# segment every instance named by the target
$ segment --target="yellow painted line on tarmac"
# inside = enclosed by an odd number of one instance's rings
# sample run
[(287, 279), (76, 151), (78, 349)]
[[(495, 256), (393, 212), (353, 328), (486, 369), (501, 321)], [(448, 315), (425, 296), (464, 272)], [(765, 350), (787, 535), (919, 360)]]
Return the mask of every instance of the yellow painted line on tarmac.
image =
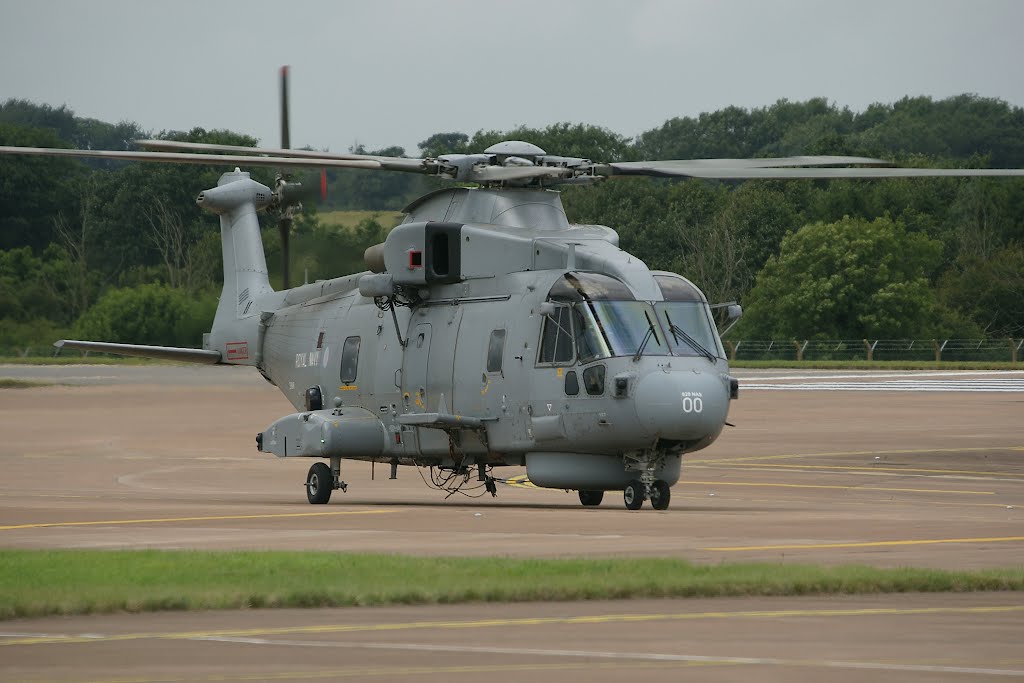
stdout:
[(83, 495), (59, 494), (53, 494), (49, 493), (43, 494), (27, 494), (20, 492), (0, 492), (0, 498), (44, 498), (51, 499), (55, 498), (64, 499), (87, 499), (85, 498), (96, 499), (109, 500), (109, 497), (96, 495), (89, 496)]
[(513, 487), (524, 488), (541, 488), (527, 479), (527, 475), (516, 475), (505, 480), (506, 484)]
[[(851, 466), (833, 466), (814, 464), (747, 463), (735, 467), (726, 463), (721, 466), (726, 469), (746, 469), (769, 468), (798, 469), (835, 470), (870, 472), (909, 473), (924, 473), (946, 475), (962, 475), (1000, 477), (1024, 477), (1024, 471), (1016, 473), (1008, 472), (962, 470), (889, 467), (876, 467), (871, 465)], [(704, 468), (713, 467), (710, 463), (700, 465)]]
[(207, 681), (221, 683), (228, 681), (276, 681), (354, 679), (373, 677), (389, 680), (418, 677), (433, 674), (469, 674), (510, 673), (638, 669), (674, 669), (686, 667), (735, 665), (728, 660), (710, 661), (639, 662), (627, 660), (615, 663), (586, 662), (459, 665), (411, 666), (347, 667), (343, 669), (322, 669), (270, 672), (264, 671), (248, 673), (233, 672), (198, 675), (194, 673), (151, 677), (122, 677), (88, 679), (83, 683), (173, 683), (179, 681)]
[(198, 631), (71, 635), (35, 636), (0, 641), (0, 647), (24, 645), (81, 643), (106, 643), (149, 639), (162, 640), (189, 640), (234, 637), (238, 638), (277, 635), (385, 632), (416, 630), (468, 630), (484, 628), (548, 625), (569, 625), (692, 621), (734, 619), (812, 618), (862, 616), (906, 616), (972, 614), (986, 615), (1024, 612), (1024, 604), (1011, 605), (963, 607), (885, 608), (805, 609), (754, 611), (719, 611), (680, 613), (616, 614), (563, 617), (535, 617), (456, 621), (428, 621), (357, 624), (335, 624)]
[(947, 490), (943, 489), (924, 489), (885, 487), (874, 487), (851, 485), (822, 485), (777, 483), (708, 481), (682, 480), (682, 485), (734, 486), (767, 487), (808, 489), (824, 489), (858, 491), (873, 491), (896, 492), (958, 494), (965, 495), (995, 495), (994, 491)]
[(242, 515), (204, 516), (168, 518), (129, 519), (93, 521), (73, 521), (11, 525), (0, 526), (0, 531), (26, 529), (57, 527), (84, 526), (101, 526), (135, 524), (149, 524), (200, 521), (214, 521), (289, 518), (382, 514), (400, 512), (393, 509), (382, 509), (380, 510), (368, 510), (296, 513), (286, 513)]
[[(227, 680), (293, 680), (297, 678), (357, 678), (373, 676), (391, 679), (400, 676), (412, 677), (433, 674), (471, 674), (574, 671), (582, 670), (663, 669), (697, 666), (721, 666), (730, 662), (668, 662), (664, 663), (624, 661), (617, 663), (543, 663), (461, 665), (402, 667), (378, 667), (359, 669), (346, 669), (336, 672), (309, 672), (304, 675), (300, 672), (269, 675), (261, 674), (239, 679), (234, 673)], [(110, 683), (124, 683), (119, 679), (111, 679)], [(225, 680), (222, 675), (209, 680)]]
[[(891, 497), (865, 498), (850, 499), (840, 498), (829, 502), (834, 506), (842, 506), (854, 509), (862, 509), (865, 504), (877, 503), (879, 506), (920, 508), (922, 505), (940, 507), (981, 508), (995, 508), (1011, 512), (1017, 512), (1024, 509), (1024, 503), (1019, 504), (971, 502), (931, 499), (924, 501), (907, 498), (898, 500)], [(780, 496), (768, 498), (753, 496), (740, 498), (744, 503), (753, 504), (777, 504), (783, 502), (804, 502), (805, 498)], [(714, 508), (705, 508), (711, 510)]]
[(701, 550), (727, 552), (743, 551), (786, 550), (836, 548), (884, 547), (944, 544), (987, 543), (1020, 542), (1024, 541), (1024, 536), (1015, 536), (1013, 537), (989, 537), (942, 539), (918, 539), (883, 541), (835, 543), (791, 544), (748, 546), (716, 547), (701, 548)]
[(958, 448), (943, 448), (853, 451), (806, 453), (807, 454), (785, 454), (720, 458), (683, 459), (684, 467), (687, 463), (694, 464), (710, 464), (792, 459), (841, 457), (848, 456), (879, 455), (907, 455), (951, 453), (963, 453), (986, 452), (1002, 450), (1024, 451), (1024, 445), (1009, 445), (1005, 446)]

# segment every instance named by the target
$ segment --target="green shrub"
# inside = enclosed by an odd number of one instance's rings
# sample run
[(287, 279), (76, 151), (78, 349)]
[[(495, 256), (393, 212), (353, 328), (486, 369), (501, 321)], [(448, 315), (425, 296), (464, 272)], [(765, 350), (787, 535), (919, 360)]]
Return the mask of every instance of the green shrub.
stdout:
[(184, 290), (159, 284), (146, 284), (135, 287), (108, 290), (75, 324), (74, 333), (80, 338), (125, 343), (195, 347), (200, 345), (202, 333), (210, 329), (216, 307), (216, 300), (212, 295), (196, 296)]

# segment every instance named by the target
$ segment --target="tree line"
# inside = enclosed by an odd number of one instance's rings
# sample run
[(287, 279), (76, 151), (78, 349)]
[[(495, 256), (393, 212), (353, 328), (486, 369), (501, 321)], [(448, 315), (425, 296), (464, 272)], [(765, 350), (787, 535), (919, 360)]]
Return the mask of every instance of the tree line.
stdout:
[[(702, 287), (712, 301), (740, 301), (747, 312), (730, 337), (815, 339), (1024, 336), (1024, 180), (999, 178), (716, 182), (617, 177), (596, 187), (567, 187), (562, 197), (571, 222), (608, 224), (620, 233), (621, 246), (654, 268), (680, 272)], [(130, 342), (195, 346), (212, 318), (221, 274), (218, 221), (194, 206), (196, 192), (214, 186), (223, 168), (0, 156), (0, 348), (41, 345), (65, 335)], [(677, 117), (632, 139), (589, 124), (561, 123), (538, 129), (438, 133), (421, 142), (415, 156), (478, 151), (504, 139), (526, 139), (551, 153), (606, 161), (837, 154), (886, 158), (902, 165), (950, 167), (1024, 167), (1024, 110), (1000, 100), (963, 95), (941, 100), (915, 96), (854, 112), (820, 98), (750, 109), (731, 107), (693, 117)], [(223, 130), (149, 132), (130, 122), (109, 123), (75, 116), (72, 110), (11, 99), (0, 105), (0, 145), (125, 149), (138, 137), (256, 146), (252, 136)], [(330, 225), (310, 205), (294, 224), (291, 271), (317, 279), (361, 270), (361, 252), (387, 233), (372, 217), (353, 230)], [(438, 186), (438, 181), (417, 175), (331, 170), (325, 209), (399, 210), (412, 199)], [(272, 280), (280, 276), (280, 246), (273, 216), (264, 221), (264, 239)], [(358, 149), (354, 152), (404, 156), (404, 148)], [(253, 169), (254, 178), (270, 185), (273, 172)]]

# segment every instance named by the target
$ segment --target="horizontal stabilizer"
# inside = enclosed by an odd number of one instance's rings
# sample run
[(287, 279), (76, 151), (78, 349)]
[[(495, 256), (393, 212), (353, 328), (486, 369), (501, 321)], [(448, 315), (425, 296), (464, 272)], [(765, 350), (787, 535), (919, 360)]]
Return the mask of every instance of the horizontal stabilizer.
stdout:
[(65, 348), (79, 350), (177, 361), (207, 364), (215, 364), (221, 362), (221, 355), (218, 351), (188, 348), (125, 344), (119, 343), (71, 340), (59, 340), (53, 344), (59, 351)]

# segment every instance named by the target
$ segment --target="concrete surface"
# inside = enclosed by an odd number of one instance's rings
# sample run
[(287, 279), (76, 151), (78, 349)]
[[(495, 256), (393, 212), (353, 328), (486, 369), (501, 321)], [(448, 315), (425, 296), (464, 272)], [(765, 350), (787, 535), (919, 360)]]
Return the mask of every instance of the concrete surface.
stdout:
[[(697, 562), (768, 561), (974, 568), (1024, 566), (1024, 381), (1021, 373), (913, 373), (741, 371), (741, 399), (733, 405), (730, 427), (713, 447), (687, 457), (669, 511), (625, 511), (619, 494), (607, 493), (602, 507), (583, 509), (573, 493), (531, 488), (517, 470), (495, 472), (514, 479), (493, 498), (448, 498), (424, 485), (417, 471), (406, 467), (390, 482), (386, 465), (343, 463), (349, 493), (336, 492), (329, 506), (308, 506), (302, 484), (310, 461), (282, 460), (256, 452), (254, 436), (291, 407), (251, 369), (171, 366), (25, 368), (7, 365), (0, 374), (76, 385), (0, 391), (0, 548), (258, 548), (553, 557), (650, 555), (683, 557)], [(0, 623), (0, 680), (275, 680), (349, 678), (440, 680), (486, 676), (490, 680), (555, 679), (584, 674), (588, 680), (677, 680), (684, 666), (701, 680), (864, 680), (961, 680), (1024, 675), (1024, 659), (1016, 648), (1024, 627), (1024, 602), (1018, 594), (988, 594), (517, 605), (104, 616)]]

